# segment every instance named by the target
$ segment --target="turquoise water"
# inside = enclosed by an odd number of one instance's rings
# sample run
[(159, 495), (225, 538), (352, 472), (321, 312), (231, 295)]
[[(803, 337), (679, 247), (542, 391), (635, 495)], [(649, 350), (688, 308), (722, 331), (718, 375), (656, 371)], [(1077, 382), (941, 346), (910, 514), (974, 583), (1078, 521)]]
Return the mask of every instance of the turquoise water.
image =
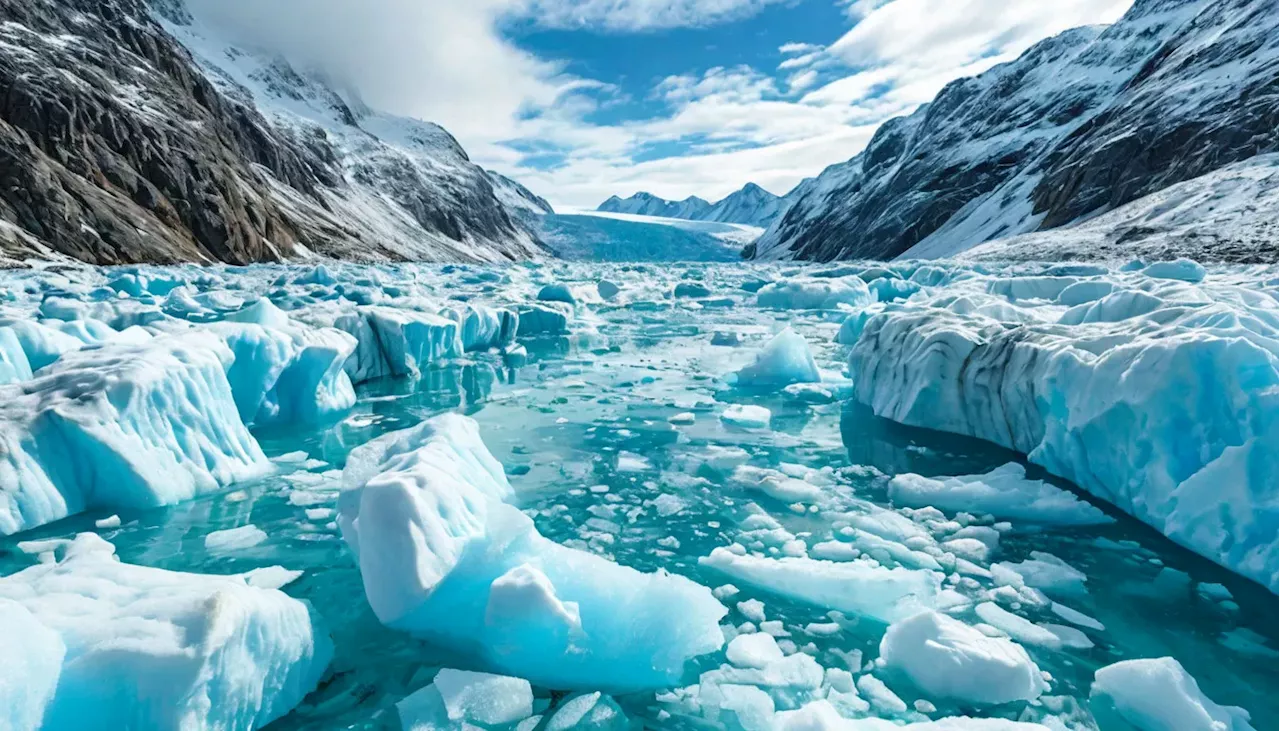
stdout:
[[(467, 667), (467, 657), (446, 657), (429, 646), (380, 626), (364, 602), (360, 577), (329, 516), (311, 511), (335, 507), (336, 474), (351, 449), (369, 439), (450, 409), (473, 415), (490, 450), (504, 463), (523, 507), (546, 536), (644, 570), (664, 568), (716, 588), (727, 580), (697, 564), (698, 558), (734, 541), (753, 501), (795, 534), (831, 532), (824, 519), (728, 484), (722, 475), (696, 467), (708, 446), (741, 446), (758, 466), (787, 463), (836, 468), (838, 484), (857, 497), (888, 506), (883, 479), (844, 467), (864, 464), (889, 475), (909, 471), (929, 475), (972, 474), (1018, 458), (987, 444), (889, 423), (850, 403), (805, 405), (785, 397), (720, 390), (713, 376), (734, 371), (785, 321), (807, 337), (822, 368), (839, 370), (845, 351), (832, 343), (837, 324), (820, 315), (668, 306), (653, 311), (601, 308), (595, 333), (529, 342), (530, 362), (513, 370), (491, 355), (432, 370), (419, 380), (385, 380), (361, 385), (357, 407), (340, 423), (318, 429), (257, 433), (267, 454), (277, 456), (302, 451), (314, 462), (282, 464), (281, 475), (172, 507), (119, 514), (125, 525), (104, 533), (125, 561), (176, 570), (226, 574), (276, 564), (306, 572), (284, 591), (312, 602), (334, 637), (337, 653), (330, 678), (295, 712), (270, 726), (272, 730), (398, 728), (393, 703), (429, 681), (434, 666)], [(1067, 718), (1086, 697), (1095, 668), (1126, 658), (1173, 655), (1215, 701), (1245, 707), (1259, 730), (1277, 729), (1277, 604), (1273, 595), (1177, 547), (1148, 528), (1101, 505), (1118, 520), (1108, 527), (1008, 533), (1001, 541), (999, 560), (1020, 561), (1034, 550), (1051, 552), (1088, 575), (1089, 597), (1072, 605), (1106, 625), (1089, 650), (1027, 648), (1040, 667), (1055, 677), (1052, 695), (1065, 697), (1056, 713)], [(846, 622), (835, 636), (806, 636), (804, 625), (831, 622), (826, 610), (742, 588), (725, 620), (744, 622), (734, 604), (755, 597), (826, 667), (844, 667), (835, 651), (859, 650), (874, 659), (883, 626)], [(1196, 580), (1226, 584), (1241, 609), (1231, 613), (1194, 595), (1170, 596), (1150, 584), (1161, 565), (1182, 569)], [(651, 693), (617, 698), (631, 717), (652, 728), (708, 728)], [(769, 431), (737, 431), (719, 422), (713, 404), (738, 401), (766, 405), (775, 415)], [(226, 555), (210, 555), (203, 546), (206, 533), (253, 523), (270, 536), (263, 544)], [(22, 540), (75, 534), (106, 514), (85, 514), (21, 535)], [(634, 511), (661, 491), (683, 494), (688, 507), (673, 516)], [(0, 543), (0, 575), (31, 563), (10, 538)], [(1038, 717), (1042, 707), (1014, 704), (988, 712), (1005, 717)], [(740, 347), (712, 346), (711, 334), (731, 330), (742, 334)], [(688, 683), (723, 660), (710, 655), (688, 670)], [(672, 426), (667, 418), (686, 411), (696, 414), (692, 425)], [(634, 472), (634, 460), (617, 461), (624, 451), (648, 462)], [(940, 707), (934, 717), (966, 709)]]

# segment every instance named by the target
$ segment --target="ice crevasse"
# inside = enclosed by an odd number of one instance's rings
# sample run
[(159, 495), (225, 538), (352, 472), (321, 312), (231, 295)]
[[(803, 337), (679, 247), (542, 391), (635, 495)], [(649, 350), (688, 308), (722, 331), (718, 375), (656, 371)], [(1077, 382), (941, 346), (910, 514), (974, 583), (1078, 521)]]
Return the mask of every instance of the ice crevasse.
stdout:
[(351, 452), (344, 473), (344, 491), (339, 498), (339, 525), (358, 562), (368, 600), (378, 618), (388, 626), (470, 654), (488, 670), (527, 679), (546, 688), (629, 690), (664, 687), (679, 682), (688, 659), (719, 649), (725, 641), (717, 622), (728, 612), (706, 588), (683, 577), (660, 572), (645, 574), (541, 537), (529, 518), (506, 501), (514, 495), (500, 464), (488, 453), (473, 419), (449, 413), (371, 441)]
[[(1081, 288), (1073, 277), (1046, 277), (999, 281), (1000, 292), (935, 293), (930, 300), (917, 294), (910, 304), (890, 303), (863, 323), (848, 360), (856, 399), (894, 421), (975, 436), (1026, 454), (1029, 459), (1160, 530), (1171, 539), (1274, 591), (1278, 591), (1277, 445), (1280, 440), (1280, 390), (1274, 298), (1224, 287), (1206, 291), (1181, 282), (1143, 281), (1129, 287)], [(1066, 309), (1043, 304), (1070, 294), (1074, 304)]]
[(252, 585), (249, 576), (216, 576), (183, 573), (122, 563), (115, 558), (113, 545), (88, 532), (57, 546), (62, 557), (0, 579), (0, 645), (6, 649), (0, 668), (0, 724), (8, 731), (99, 731), (206, 728), (252, 731), (289, 712), (320, 681), (333, 653), (332, 642), (308, 605), (273, 588)]

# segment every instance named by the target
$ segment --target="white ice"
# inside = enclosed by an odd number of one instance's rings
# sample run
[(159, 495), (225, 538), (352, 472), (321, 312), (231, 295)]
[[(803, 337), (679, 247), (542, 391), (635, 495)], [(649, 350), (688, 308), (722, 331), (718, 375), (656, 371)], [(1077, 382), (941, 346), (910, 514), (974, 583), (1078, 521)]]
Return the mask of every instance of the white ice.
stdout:
[[(332, 644), (308, 605), (276, 590), (252, 587), (241, 577), (181, 573), (121, 563), (114, 555), (114, 547), (94, 534), (84, 533), (62, 546), (63, 557), (55, 563), (36, 565), (0, 580), (0, 645), (6, 649), (5, 668), (0, 670), (0, 696), (5, 696), (0, 712), (22, 721), (5, 728), (68, 731), (165, 730), (201, 728), (252, 731), (287, 713), (320, 681), (332, 654)], [(25, 668), (30, 682), (13, 695), (4, 677)]]
[(925, 611), (891, 625), (881, 640), (880, 655), (891, 672), (899, 673), (932, 700), (954, 700), (967, 706), (994, 705), (1021, 700), (1033, 700), (1049, 688), (1039, 669), (1021, 646), (1007, 639), (989, 637), (960, 621), (933, 611)]
[(998, 517), (1045, 525), (1090, 525), (1112, 522), (1103, 512), (1069, 492), (1043, 481), (1026, 479), (1024, 466), (1010, 462), (985, 474), (939, 478), (928, 478), (910, 473), (897, 475), (889, 482), (889, 496), (897, 504), (912, 507), (933, 507), (953, 512), (963, 511), (989, 513)]
[(1102, 728), (1131, 728), (1137, 731), (1253, 731), (1248, 713), (1237, 707), (1219, 705), (1203, 694), (1194, 678), (1190, 676), (1178, 661), (1170, 657), (1121, 661), (1097, 670), (1090, 692), (1090, 707)]
[(721, 648), (724, 639), (717, 622), (727, 612), (705, 587), (666, 572), (645, 574), (543, 539), (527, 516), (504, 502), (513, 493), (502, 469), (482, 443), (475, 421), (448, 413), (406, 430), (390, 433), (352, 451), (344, 475), (347, 490), (339, 498), (339, 524), (359, 563), (367, 598), (382, 623), (465, 652), (490, 669), (552, 687), (630, 689), (661, 687), (680, 680), (686, 660)]

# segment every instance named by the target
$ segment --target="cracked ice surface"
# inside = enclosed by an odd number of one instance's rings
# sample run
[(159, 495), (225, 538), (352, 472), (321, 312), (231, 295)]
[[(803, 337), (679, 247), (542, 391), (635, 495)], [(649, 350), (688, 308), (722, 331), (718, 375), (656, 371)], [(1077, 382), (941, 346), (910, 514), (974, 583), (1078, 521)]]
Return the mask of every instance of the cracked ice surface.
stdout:
[[(1169, 718), (1210, 727), (1276, 729), (1275, 491), (1276, 272), (1272, 269), (1053, 265), (680, 265), (358, 266), (327, 262), (320, 266), (65, 268), (0, 273), (0, 551), (0, 726), (7, 728), (260, 728), (442, 728), (882, 729), (1042, 731), (1169, 728)], [(114, 695), (89, 719), (73, 715), (86, 688)], [(155, 705), (134, 698), (145, 679)], [(288, 682), (254, 685), (263, 673)]]

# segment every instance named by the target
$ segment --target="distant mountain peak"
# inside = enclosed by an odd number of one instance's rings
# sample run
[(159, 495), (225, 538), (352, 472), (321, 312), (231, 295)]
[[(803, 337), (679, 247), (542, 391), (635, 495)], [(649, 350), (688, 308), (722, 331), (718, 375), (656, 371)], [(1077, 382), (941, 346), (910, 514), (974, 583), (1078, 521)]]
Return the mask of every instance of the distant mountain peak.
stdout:
[(740, 189), (713, 204), (700, 197), (691, 195), (680, 201), (669, 201), (642, 190), (625, 199), (613, 195), (598, 207), (599, 211), (684, 219), (713, 221), (767, 227), (790, 203), (790, 194), (786, 197), (776, 196), (753, 182), (749, 182)]

